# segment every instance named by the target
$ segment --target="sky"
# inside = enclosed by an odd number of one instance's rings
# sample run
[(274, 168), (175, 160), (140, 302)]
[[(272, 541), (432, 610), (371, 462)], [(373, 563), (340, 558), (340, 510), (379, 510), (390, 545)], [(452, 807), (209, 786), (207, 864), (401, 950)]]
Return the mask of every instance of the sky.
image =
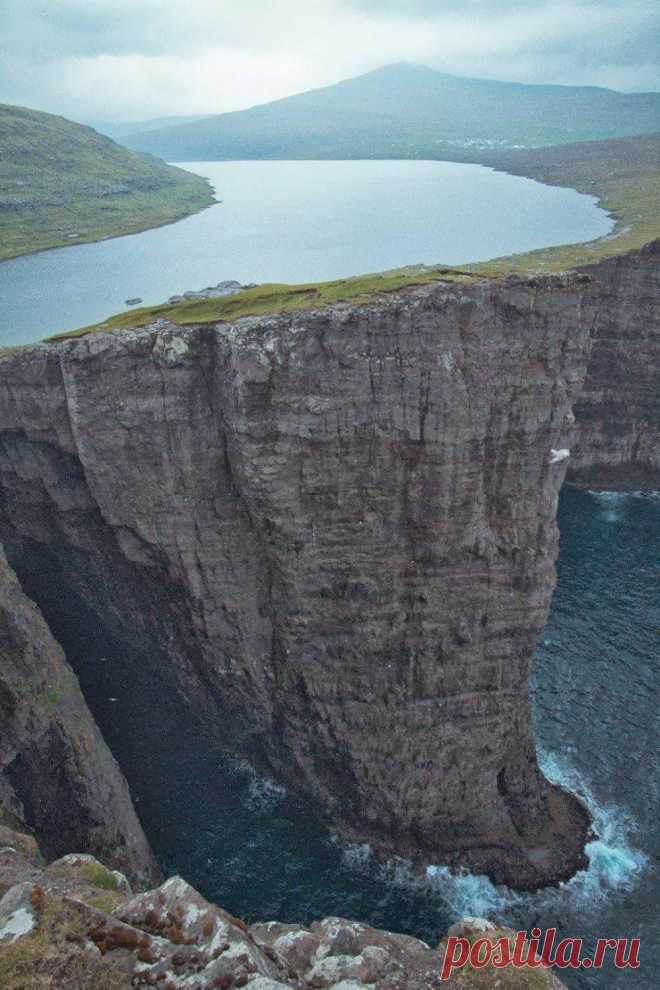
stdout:
[(457, 75), (524, 82), (606, 86), (626, 91), (660, 90), (660, 0), (376, 0), (54, 0), (0, 0), (0, 102), (25, 105), (85, 121), (138, 121), (166, 115), (218, 113), (238, 109), (331, 83), (398, 61), (417, 62)]

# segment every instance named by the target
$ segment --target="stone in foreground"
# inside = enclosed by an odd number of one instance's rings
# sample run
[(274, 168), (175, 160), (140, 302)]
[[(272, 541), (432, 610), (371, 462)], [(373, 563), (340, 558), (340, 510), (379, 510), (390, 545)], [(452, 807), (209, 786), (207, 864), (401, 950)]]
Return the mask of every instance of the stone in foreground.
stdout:
[[(414, 937), (387, 932), (334, 916), (306, 926), (273, 922), (249, 925), (206, 900), (180, 877), (173, 877), (156, 890), (132, 896), (117, 887), (114, 894), (108, 892), (107, 876), (112, 874), (90, 856), (69, 855), (35, 875), (30, 864), (24, 863), (29, 878), (13, 886), (0, 902), (0, 978), (3, 990), (21, 990), (27, 979), (32, 990), (125, 990), (142, 986), (170, 990), (326, 990), (437, 990), (444, 953), (443, 943), (436, 950)], [(471, 975), (467, 970), (443, 984), (451, 990), (472, 986), (482, 990), (562, 990), (562, 986), (550, 971), (496, 971), (487, 969)], [(466, 919), (460, 931), (514, 935), (478, 919)], [(12, 940), (1, 936), (12, 925)], [(478, 982), (464, 982), (466, 975)]]

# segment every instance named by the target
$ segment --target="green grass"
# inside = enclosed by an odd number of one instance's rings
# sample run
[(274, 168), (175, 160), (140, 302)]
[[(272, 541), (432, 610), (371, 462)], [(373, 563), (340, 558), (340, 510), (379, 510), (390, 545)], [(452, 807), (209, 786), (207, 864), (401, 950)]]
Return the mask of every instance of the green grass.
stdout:
[(116, 893), (119, 889), (119, 883), (117, 878), (109, 869), (99, 864), (85, 863), (80, 866), (79, 871), (80, 877), (93, 886), (108, 891)]
[(375, 295), (392, 293), (403, 288), (438, 281), (465, 284), (476, 279), (474, 274), (454, 269), (405, 269), (389, 273), (373, 274), (323, 283), (301, 285), (265, 284), (244, 291), (234, 296), (135, 309), (116, 315), (101, 323), (54, 336), (51, 341), (81, 336), (97, 331), (112, 331), (145, 326), (160, 318), (183, 326), (215, 322), (231, 322), (241, 317), (290, 312), (321, 307), (343, 301), (355, 304), (368, 303)]
[(61, 898), (48, 894), (39, 915), (38, 927), (27, 935), (0, 946), (0, 987), (4, 990), (52, 990), (63, 985), (86, 987), (95, 990), (125, 990), (127, 983), (125, 974), (113, 968), (110, 961), (91, 955), (84, 946), (88, 936), (87, 927), (81, 915)]
[(86, 897), (85, 901), (90, 907), (109, 915), (118, 907), (125, 902), (126, 897), (118, 893), (109, 892), (104, 894), (100, 894), (92, 897)]
[(206, 180), (146, 155), (129, 151), (91, 129), (53, 115), (0, 104), (0, 260), (53, 247), (86, 242), (135, 232), (173, 221), (201, 209), (215, 201)]
[(51, 687), (47, 689), (45, 697), (47, 702), (50, 706), (55, 707), (60, 703), (61, 697), (60, 692), (55, 688)]

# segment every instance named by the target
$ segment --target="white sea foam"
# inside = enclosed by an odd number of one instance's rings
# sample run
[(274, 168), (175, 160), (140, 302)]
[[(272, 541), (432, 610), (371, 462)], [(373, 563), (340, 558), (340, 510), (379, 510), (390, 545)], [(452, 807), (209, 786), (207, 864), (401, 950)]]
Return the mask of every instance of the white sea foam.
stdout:
[(598, 900), (612, 892), (629, 890), (635, 883), (647, 862), (645, 855), (634, 847), (634, 838), (637, 828), (635, 822), (620, 808), (599, 803), (591, 790), (577, 770), (556, 754), (539, 752), (539, 762), (546, 777), (578, 796), (586, 805), (592, 817), (594, 831), (597, 837), (584, 848), (590, 865), (561, 887), (570, 892), (571, 900)]
[(601, 502), (611, 502), (622, 501), (633, 498), (640, 498), (654, 500), (660, 500), (660, 491), (648, 490), (614, 491), (606, 490), (601, 491), (591, 490), (587, 491), (592, 497)]
[(248, 785), (248, 795), (245, 803), (250, 808), (256, 810), (266, 810), (275, 806), (282, 800), (286, 793), (285, 788), (269, 778), (261, 778), (254, 774)]
[[(570, 909), (584, 912), (612, 894), (629, 890), (636, 882), (647, 861), (643, 853), (634, 848), (635, 823), (620, 809), (600, 804), (577, 771), (567, 762), (554, 754), (541, 752), (538, 759), (547, 778), (578, 796), (589, 809), (597, 837), (588, 844), (585, 850), (589, 863), (588, 867), (563, 884), (534, 893), (520, 893), (503, 886), (496, 886), (488, 877), (462, 871), (457, 873), (443, 865), (428, 865), (425, 874), (421, 874), (407, 861), (397, 858), (381, 866), (373, 865), (384, 879), (408, 889), (424, 889), (435, 894), (454, 919), (475, 916), (507, 921), (522, 914)], [(367, 861), (364, 853), (359, 865), (364, 866)], [(351, 852), (346, 856), (350, 863)]]
[(372, 865), (373, 855), (371, 847), (367, 842), (362, 844), (356, 844), (342, 845), (342, 859), (346, 865), (354, 869), (363, 869)]
[(252, 765), (246, 759), (229, 759), (224, 765), (224, 770), (230, 774), (244, 779), (246, 784), (245, 795), (242, 799), (243, 806), (253, 811), (265, 810), (278, 804), (286, 794), (286, 788), (269, 778), (260, 777)]
[(454, 918), (458, 919), (468, 916), (488, 918), (505, 918), (509, 911), (521, 902), (522, 896), (507, 888), (495, 886), (486, 876), (462, 872), (458, 874), (452, 873), (448, 866), (428, 866), (426, 874), (429, 881), (436, 890)]

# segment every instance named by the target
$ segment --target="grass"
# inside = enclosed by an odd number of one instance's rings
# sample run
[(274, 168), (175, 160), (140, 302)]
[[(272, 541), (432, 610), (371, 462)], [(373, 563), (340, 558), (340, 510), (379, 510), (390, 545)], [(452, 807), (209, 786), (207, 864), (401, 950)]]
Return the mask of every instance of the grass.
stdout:
[(108, 869), (100, 864), (84, 863), (79, 868), (79, 874), (81, 878), (93, 886), (103, 890), (115, 893), (119, 891), (119, 883), (117, 877)]
[(235, 296), (134, 309), (110, 318), (102, 323), (57, 335), (51, 340), (58, 340), (81, 336), (98, 331), (112, 331), (145, 326), (159, 319), (165, 319), (181, 326), (217, 322), (230, 322), (241, 317), (290, 312), (321, 307), (343, 301), (358, 305), (372, 300), (375, 295), (391, 293), (403, 288), (439, 281), (466, 284), (476, 279), (474, 274), (456, 269), (420, 269), (413, 270), (405, 269), (396, 272), (368, 275), (322, 283), (299, 285), (265, 284), (244, 291)]
[(85, 901), (90, 907), (109, 915), (118, 907), (125, 902), (126, 898), (122, 895), (117, 893), (108, 892), (97, 896), (90, 897), (86, 897)]
[(39, 924), (33, 932), (0, 947), (0, 987), (4, 990), (60, 990), (63, 971), (72, 986), (88, 987), (96, 990), (123, 990), (127, 985), (125, 975), (111, 968), (105, 960), (91, 956), (84, 946), (87, 932), (79, 914), (73, 910), (59, 897), (46, 895), (39, 916)]
[(59, 691), (55, 688), (49, 687), (46, 691), (45, 697), (48, 704), (54, 707), (58, 705), (61, 699), (61, 695)]
[(135, 232), (176, 220), (211, 204), (215, 200), (206, 180), (146, 155), (131, 152), (91, 129), (53, 115), (0, 104), (0, 260), (59, 246), (81, 243)]

